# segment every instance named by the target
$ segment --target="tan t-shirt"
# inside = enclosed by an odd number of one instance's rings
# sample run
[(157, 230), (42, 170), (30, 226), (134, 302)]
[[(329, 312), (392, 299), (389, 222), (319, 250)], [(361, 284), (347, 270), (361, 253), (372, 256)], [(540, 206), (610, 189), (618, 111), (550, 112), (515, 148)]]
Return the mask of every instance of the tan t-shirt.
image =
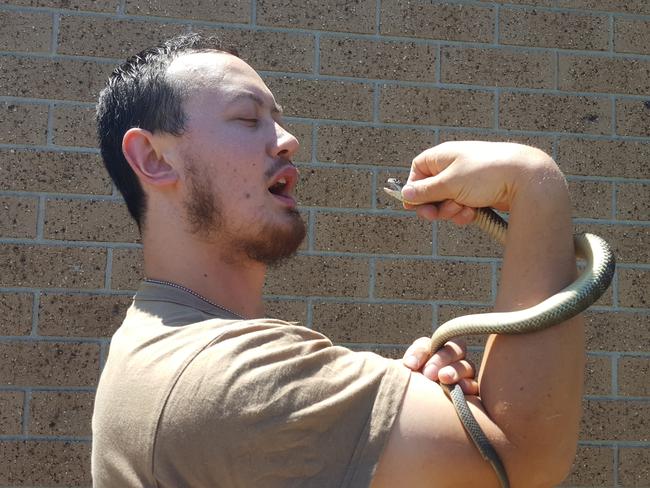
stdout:
[(170, 286), (142, 283), (122, 325), (114, 335), (98, 387), (93, 418), (92, 472), (94, 487), (228, 487), (368, 487), (397, 414), (410, 376), (408, 370), (396, 361), (367, 352), (355, 352), (333, 345), (326, 337), (310, 329), (275, 319), (240, 320), (188, 293)]

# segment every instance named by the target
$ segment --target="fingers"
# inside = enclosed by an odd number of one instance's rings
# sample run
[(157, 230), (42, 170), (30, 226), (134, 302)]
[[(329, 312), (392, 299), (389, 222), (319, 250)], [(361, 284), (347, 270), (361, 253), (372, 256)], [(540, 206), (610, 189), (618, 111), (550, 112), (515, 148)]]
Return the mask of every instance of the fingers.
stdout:
[(444, 182), (445, 178), (443, 174), (433, 176), (416, 181), (409, 181), (402, 190), (402, 196), (406, 202), (414, 204), (420, 204), (434, 202), (438, 202), (454, 197), (450, 193)]
[(438, 205), (438, 219), (443, 220), (450, 220), (459, 225), (464, 225), (471, 222), (474, 218), (475, 214), (475, 210), (473, 208), (462, 205), (452, 200), (447, 200)]
[(430, 357), (429, 353), (430, 337), (423, 337), (416, 340), (406, 351), (403, 360), (404, 365), (413, 371), (418, 371), (431, 380), (447, 384), (459, 384), (466, 395), (478, 395), (478, 384), (475, 380), (475, 368), (473, 364), (465, 359), (466, 353), (466, 345), (464, 341), (460, 340), (449, 341), (446, 345)]
[(429, 351), (429, 345), (432, 340), (428, 337), (421, 337), (415, 341), (407, 350), (404, 355), (403, 362), (408, 368), (414, 371), (419, 371), (430, 358)]
[[(465, 378), (470, 379), (474, 378), (474, 367), (468, 360), (461, 360), (440, 369), (437, 373), (438, 380), (443, 383), (448, 384), (453, 384)], [(426, 372), (424, 376), (427, 376)]]
[(466, 225), (470, 223), (474, 220), (476, 213), (476, 209), (459, 204), (452, 200), (446, 200), (437, 204), (430, 203), (419, 205), (412, 205), (407, 203), (403, 204), (406, 209), (415, 209), (417, 216), (427, 221), (442, 220), (450, 220), (457, 225)]
[(438, 374), (441, 369), (453, 363), (458, 362), (464, 359), (466, 355), (466, 342), (460, 339), (455, 339), (455, 340), (447, 342), (443, 347), (432, 355), (425, 365), (423, 370), (423, 374), (434, 381), (438, 381)]
[(479, 394), (479, 387), (478, 382), (473, 379), (462, 379), (456, 383), (461, 387), (461, 389), (465, 395), (469, 395), (478, 396)]

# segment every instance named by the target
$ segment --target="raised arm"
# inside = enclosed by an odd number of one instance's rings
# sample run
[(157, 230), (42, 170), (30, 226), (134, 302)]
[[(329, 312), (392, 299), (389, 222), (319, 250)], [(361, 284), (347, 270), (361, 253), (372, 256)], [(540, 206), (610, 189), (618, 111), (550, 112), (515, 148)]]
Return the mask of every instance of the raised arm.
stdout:
[[(450, 219), (461, 224), (471, 221), (474, 207), (489, 206), (510, 212), (509, 227), (501, 278), (495, 309), (499, 311), (519, 310), (534, 305), (570, 283), (576, 274), (568, 194), (564, 178), (551, 158), (539, 150), (522, 145), (501, 143), (454, 143), (441, 145), (424, 152), (413, 161), (409, 183), (414, 189), (402, 192), (413, 203), (442, 202), (436, 205), (419, 205), (417, 213), (425, 219)], [(480, 397), (467, 397), (476, 417), (502, 458), (513, 488), (553, 487), (564, 478), (572, 462), (577, 441), (584, 360), (583, 320), (576, 318), (541, 332), (519, 336), (493, 336), (489, 338), (479, 379)], [(399, 485), (448, 487), (499, 487), (498, 482), (489, 465), (482, 459), (465, 433), (450, 403), (437, 384), (414, 372), (400, 414), (379, 464), (373, 487), (393, 487)]]

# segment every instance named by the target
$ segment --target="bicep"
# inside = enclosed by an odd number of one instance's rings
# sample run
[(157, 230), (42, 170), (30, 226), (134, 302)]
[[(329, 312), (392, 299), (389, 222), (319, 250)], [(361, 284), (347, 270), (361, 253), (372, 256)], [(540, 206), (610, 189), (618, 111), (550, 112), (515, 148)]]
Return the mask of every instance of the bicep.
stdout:
[[(482, 457), (466, 433), (451, 403), (439, 385), (418, 373), (412, 373), (403, 403), (379, 462), (371, 488), (406, 486), (411, 488), (424, 487), (468, 487), (499, 488), (499, 483), (491, 467)], [(507, 457), (511, 449), (500, 429), (488, 418), (476, 397), (469, 397), (470, 408), (484, 431), (501, 456), (504, 463), (508, 469)]]

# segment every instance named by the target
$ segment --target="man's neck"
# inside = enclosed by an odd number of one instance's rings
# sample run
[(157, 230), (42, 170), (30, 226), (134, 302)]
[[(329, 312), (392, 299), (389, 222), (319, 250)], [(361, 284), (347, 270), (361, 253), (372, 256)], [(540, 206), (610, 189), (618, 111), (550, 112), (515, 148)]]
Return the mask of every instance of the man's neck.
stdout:
[(226, 258), (220, 253), (219, 249), (194, 239), (163, 239), (145, 235), (143, 239), (145, 278), (167, 281), (186, 287), (214, 303), (248, 319), (262, 317), (264, 313), (262, 294), (266, 270), (266, 265), (246, 259), (235, 259), (231, 256)]

